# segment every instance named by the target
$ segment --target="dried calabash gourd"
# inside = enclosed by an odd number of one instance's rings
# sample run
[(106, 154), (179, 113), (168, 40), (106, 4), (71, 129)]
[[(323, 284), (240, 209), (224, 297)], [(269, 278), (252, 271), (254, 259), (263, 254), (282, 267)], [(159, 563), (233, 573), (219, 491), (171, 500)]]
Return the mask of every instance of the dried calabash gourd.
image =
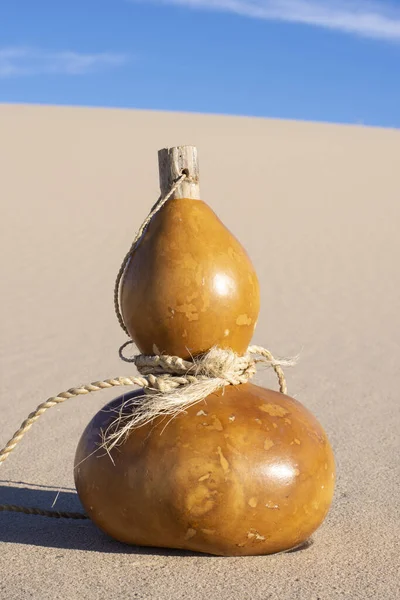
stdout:
[[(168, 421), (160, 417), (130, 432), (121, 445), (107, 453), (101, 448), (102, 432), (107, 431), (116, 414), (129, 417), (129, 401), (141, 395), (142, 391), (126, 394), (114, 400), (95, 416), (84, 431), (76, 452), (75, 482), (79, 496), (90, 518), (104, 531), (116, 539), (129, 544), (186, 549), (217, 555), (245, 555), (274, 553), (295, 547), (305, 541), (322, 523), (330, 507), (334, 489), (335, 467), (331, 447), (322, 427), (308, 410), (295, 400), (281, 393), (246, 383), (238, 386), (229, 385)], [(161, 190), (166, 189), (185, 167), (189, 170), (189, 178), (151, 221), (126, 268), (121, 291), (122, 314), (129, 333), (142, 353), (160, 352), (183, 357), (203, 353), (216, 345), (244, 354), (251, 339), (259, 312), (259, 291), (257, 277), (245, 251), (206, 204), (198, 199), (197, 168), (193, 149), (181, 148), (161, 153)]]

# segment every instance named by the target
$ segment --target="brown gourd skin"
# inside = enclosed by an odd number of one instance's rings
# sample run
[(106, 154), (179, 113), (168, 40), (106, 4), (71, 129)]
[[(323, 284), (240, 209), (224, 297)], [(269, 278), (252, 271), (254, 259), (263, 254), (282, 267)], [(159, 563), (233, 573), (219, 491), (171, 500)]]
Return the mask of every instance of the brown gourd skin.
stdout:
[(259, 312), (260, 304), (258, 279), (250, 259), (242, 246), (204, 202), (190, 199), (174, 199), (168, 201), (158, 214), (154, 216), (127, 266), (121, 284), (121, 312), (129, 333), (141, 353), (152, 354), (159, 352), (186, 358), (205, 352), (215, 345), (224, 348), (230, 348), (239, 354), (245, 353), (253, 335)]
[(302, 543), (315, 531), (325, 518), (333, 497), (335, 474), (334, 460), (331, 448), (322, 427), (308, 410), (292, 398), (251, 384), (231, 386), (210, 396), (171, 421), (162, 420), (134, 431), (121, 446), (111, 451), (113, 461), (98, 445), (101, 441), (100, 430), (105, 430), (115, 414), (110, 408), (118, 410), (124, 401), (142, 392), (136, 392), (117, 398), (95, 416), (82, 435), (75, 458), (75, 482), (79, 496), (90, 518), (104, 531), (117, 540), (136, 545), (177, 548), (217, 555), (253, 555), (274, 553), (292, 548)]

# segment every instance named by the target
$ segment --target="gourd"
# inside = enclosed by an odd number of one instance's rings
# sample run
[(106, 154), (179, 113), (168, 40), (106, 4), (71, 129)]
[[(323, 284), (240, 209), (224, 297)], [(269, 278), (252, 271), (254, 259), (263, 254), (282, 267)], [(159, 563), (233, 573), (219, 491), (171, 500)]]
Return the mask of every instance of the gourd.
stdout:
[[(238, 386), (230, 385), (206, 398), (167, 422), (160, 417), (130, 432), (121, 445), (107, 453), (101, 448), (102, 432), (107, 431), (116, 414), (129, 417), (129, 401), (137, 399), (143, 392), (138, 391), (118, 397), (96, 414), (83, 433), (76, 452), (74, 473), (77, 491), (89, 517), (104, 531), (115, 539), (130, 544), (184, 549), (217, 555), (240, 555), (267, 554), (290, 549), (304, 542), (322, 523), (332, 502), (335, 478), (334, 456), (325, 432), (312, 414), (300, 403), (284, 394), (246, 383)], [(190, 177), (152, 220), (128, 263), (122, 283), (121, 298), (122, 313), (129, 332), (142, 353), (164, 353), (181, 356), (201, 354), (216, 345), (243, 355), (252, 336), (259, 312), (259, 291), (257, 278), (248, 256), (239, 243), (205, 204), (199, 200), (197, 163), (194, 149), (185, 147), (161, 152), (161, 189), (165, 191), (186, 167)]]

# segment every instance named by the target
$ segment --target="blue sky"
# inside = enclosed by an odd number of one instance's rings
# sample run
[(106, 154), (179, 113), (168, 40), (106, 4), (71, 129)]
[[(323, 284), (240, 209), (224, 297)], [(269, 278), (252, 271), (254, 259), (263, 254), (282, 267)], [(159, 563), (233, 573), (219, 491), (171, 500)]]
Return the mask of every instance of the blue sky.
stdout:
[(0, 0), (0, 102), (103, 106), (217, 113), (400, 127), (400, 0), (65, 0)]

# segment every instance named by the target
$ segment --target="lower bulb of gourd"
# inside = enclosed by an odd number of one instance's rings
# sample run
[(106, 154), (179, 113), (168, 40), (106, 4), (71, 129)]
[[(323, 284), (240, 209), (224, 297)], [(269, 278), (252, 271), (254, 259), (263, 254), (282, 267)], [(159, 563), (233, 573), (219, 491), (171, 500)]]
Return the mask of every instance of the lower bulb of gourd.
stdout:
[(217, 555), (244, 555), (269, 554), (290, 549), (304, 542), (322, 523), (330, 507), (334, 491), (335, 473), (334, 457), (325, 432), (312, 414), (296, 400), (282, 394), (250, 384), (244, 384), (237, 387), (230, 386), (211, 395), (172, 420), (160, 419), (133, 431), (108, 454), (102, 446), (102, 435), (120, 411), (129, 413), (129, 400), (141, 395), (142, 390), (118, 397), (96, 414), (83, 433), (75, 456), (75, 483), (81, 501), (88, 515), (98, 527), (115, 539), (128, 544), (183, 549)]

